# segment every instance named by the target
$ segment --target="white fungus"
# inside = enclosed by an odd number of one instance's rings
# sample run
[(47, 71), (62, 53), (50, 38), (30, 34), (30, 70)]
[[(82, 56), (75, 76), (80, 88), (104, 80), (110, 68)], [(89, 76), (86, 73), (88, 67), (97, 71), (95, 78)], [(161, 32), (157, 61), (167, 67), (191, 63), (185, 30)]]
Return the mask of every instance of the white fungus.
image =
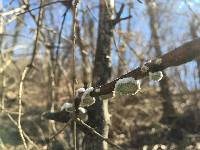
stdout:
[(95, 89), (92, 87), (88, 88), (87, 88), (83, 94), (81, 98), (81, 101), (80, 106), (85, 107), (87, 107), (95, 103), (95, 99), (94, 98), (90, 96), (90, 93)]
[(65, 110), (65, 111), (69, 112), (73, 112), (74, 110), (74, 105), (71, 103), (65, 102), (67, 103), (64, 103), (61, 107), (61, 111)]
[(163, 77), (163, 73), (161, 71), (155, 72), (154, 73), (150, 72), (149, 71), (149, 76), (150, 80), (156, 81), (160, 81)]
[(116, 94), (125, 95), (135, 95), (140, 89), (140, 84), (139, 80), (135, 80), (134, 78), (130, 77), (127, 78), (119, 79), (115, 85), (115, 86), (114, 90)]

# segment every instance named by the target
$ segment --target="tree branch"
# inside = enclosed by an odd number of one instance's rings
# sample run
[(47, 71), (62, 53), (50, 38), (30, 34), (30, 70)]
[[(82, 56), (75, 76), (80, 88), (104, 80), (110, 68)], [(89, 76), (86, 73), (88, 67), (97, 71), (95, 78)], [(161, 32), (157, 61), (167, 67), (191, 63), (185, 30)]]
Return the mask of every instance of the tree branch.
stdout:
[[(149, 72), (154, 72), (161, 71), (169, 67), (178, 66), (191, 61), (197, 57), (200, 56), (200, 38), (198, 38), (196, 39), (186, 43), (175, 49), (165, 54), (160, 57), (161, 61), (158, 65), (158, 63), (155, 63), (157, 59), (145, 64), (149, 69), (149, 70), (145, 72), (141, 70), (141, 67), (136, 68), (136, 69), (125, 74), (116, 79), (111, 82), (95, 88), (93, 92), (91, 92), (91, 96), (95, 97), (96, 96), (106, 95), (112, 93), (113, 89), (114, 91), (115, 84), (118, 80), (124, 78), (128, 77), (132, 77), (136, 79), (141, 79), (147, 76)], [(50, 120), (54, 120), (60, 122), (67, 122), (69, 121), (71, 117), (68, 112), (63, 111), (54, 113), (48, 112), (43, 114), (43, 117)]]
[(118, 23), (124, 20), (130, 19), (132, 16), (130, 15), (126, 17), (121, 18), (121, 16), (123, 12), (125, 5), (124, 3), (123, 3), (120, 8), (120, 9), (116, 14), (116, 18), (112, 20), (111, 21), (114, 27), (117, 23)]
[[(123, 78), (132, 77), (138, 80), (139, 79), (141, 79), (147, 76), (149, 72), (154, 72), (161, 71), (169, 67), (178, 66), (193, 60), (194, 59), (200, 55), (200, 38), (198, 38), (196, 39), (186, 43), (175, 49), (165, 54), (160, 57), (161, 61), (161, 63), (160, 64), (156, 64), (156, 59), (150, 62), (145, 64), (149, 69), (148, 71), (144, 72), (141, 69), (141, 67), (136, 68), (135, 70), (131, 71), (126, 74), (123, 75), (109, 83), (103, 85), (95, 88), (93, 92), (91, 92), (91, 96), (95, 97), (96, 96), (106, 95), (110, 93), (114, 90), (115, 84), (118, 80)], [(100, 90), (95, 90), (98, 89)]]

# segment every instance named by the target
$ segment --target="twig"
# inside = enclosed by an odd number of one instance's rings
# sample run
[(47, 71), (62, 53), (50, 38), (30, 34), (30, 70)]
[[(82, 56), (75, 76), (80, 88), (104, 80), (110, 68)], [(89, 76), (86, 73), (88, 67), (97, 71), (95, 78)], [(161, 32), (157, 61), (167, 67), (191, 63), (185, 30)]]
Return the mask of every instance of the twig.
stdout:
[[(8, 113), (14, 115), (19, 115), (19, 113), (17, 112), (6, 110), (5, 108), (3, 109), (1, 104), (0, 108), (1, 106), (0, 110), (4, 113)], [(20, 114), (23, 115), (23, 114), (24, 113)]]
[(115, 147), (120, 150), (123, 150), (123, 148), (122, 148), (111, 141), (107, 138), (106, 138), (99, 133), (93, 128), (88, 125), (78, 118), (76, 119), (77, 123), (79, 123), (88, 129), (90, 132), (98, 137), (103, 140), (106, 141), (106, 142), (114, 147)]
[(48, 142), (50, 142), (52, 140), (64, 130), (74, 119), (72, 117), (65, 125), (64, 127), (63, 127), (56, 133), (51, 137), (50, 137)]
[[(67, 0), (61, 0), (63, 1), (58, 1), (50, 2), (48, 3), (35, 8), (29, 9), (21, 13), (17, 14), (17, 16), (19, 16), (28, 12), (29, 12), (39, 9), (52, 5), (52, 4), (61, 3), (65, 2)], [(28, 7), (30, 6), (28, 5), (27, 5)]]
[(26, 67), (23, 72), (22, 75), (19, 88), (19, 99), (18, 106), (19, 104), (18, 113), (18, 127), (20, 135), (24, 145), (25, 149), (28, 149), (27, 146), (23, 133), (23, 131), (21, 125), (21, 120), (22, 106), (22, 100), (23, 86), (24, 80), (26, 76), (30, 69), (28, 68), (30, 67)]
[[(28, 149), (23, 133), (23, 131), (21, 126), (21, 122), (22, 106), (22, 101), (23, 89), (24, 81), (27, 75), (31, 70), (33, 67), (33, 62), (36, 55), (37, 49), (37, 43), (39, 34), (40, 22), (40, 18), (41, 10), (40, 8), (39, 13), (37, 24), (38, 25), (37, 28), (36, 37), (33, 50), (33, 54), (30, 62), (29, 65), (26, 66), (22, 74), (20, 83), (19, 88), (19, 96), (18, 107), (19, 105), (18, 112), (18, 121), (17, 123), (19, 132), (24, 145), (25, 149)], [(42, 5), (42, 0), (41, 1), (40, 6)]]
[(122, 4), (119, 11), (116, 13), (116, 18), (112, 20), (112, 23), (114, 26), (118, 23), (124, 20), (130, 19), (132, 16), (130, 15), (126, 17), (121, 18), (122, 12), (123, 14), (124, 6), (126, 5)]
[[(1, 93), (2, 91), (1, 102), (1, 108), (2, 112), (5, 111), (5, 96), (6, 82), (6, 78), (3, 67), (1, 66), (0, 66), (2, 70), (2, 72), (1, 71), (1, 70), (0, 70), (0, 73), (3, 73), (2, 74), (2, 90)], [(0, 52), (2, 61), (2, 65), (4, 62), (4, 61), (1, 51)]]
[(68, 8), (66, 8), (66, 10), (63, 15), (63, 19), (61, 25), (59, 35), (58, 42), (57, 46), (58, 44), (56, 51), (56, 61), (57, 61), (59, 56), (59, 52), (61, 40), (62, 33), (64, 25), (64, 24), (68, 10), (70, 9)]
[[(73, 80), (72, 78), (73, 82), (72, 84), (73, 92), (73, 97), (75, 97), (75, 82), (76, 78), (75, 69), (76, 58), (75, 54), (76, 44), (76, 20), (77, 10), (77, 6), (79, 2), (79, 0), (75, 0), (74, 4), (73, 5), (72, 12), (73, 10), (73, 35), (72, 33), (73, 39), (72, 38), (73, 44), (73, 54), (72, 69), (72, 74)], [(73, 124), (73, 132), (74, 130), (73, 134), (74, 133), (73, 137), (74, 141), (74, 150), (78, 149), (77, 148), (77, 134), (76, 125), (76, 121), (74, 121)], [(74, 102), (75, 104), (75, 101)]]
[[(25, 138), (38, 150), (40, 150), (40, 149), (29, 137), (22, 129), (22, 132)], [(11, 121), (12, 121), (14, 125), (18, 127), (18, 124), (13, 118), (10, 114), (11, 113), (7, 113), (7, 115)]]

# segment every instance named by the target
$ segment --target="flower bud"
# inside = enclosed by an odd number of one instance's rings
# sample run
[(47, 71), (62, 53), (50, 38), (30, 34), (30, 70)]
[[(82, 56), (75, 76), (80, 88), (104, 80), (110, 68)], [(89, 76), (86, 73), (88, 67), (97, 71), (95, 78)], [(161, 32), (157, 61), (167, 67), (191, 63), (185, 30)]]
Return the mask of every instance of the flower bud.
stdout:
[(84, 88), (80, 88), (76, 90), (76, 96), (81, 97), (85, 91), (85, 89)]
[(87, 107), (95, 103), (95, 99), (94, 98), (90, 96), (90, 93), (95, 89), (92, 87), (88, 88), (87, 88), (83, 94), (81, 98), (81, 101), (80, 106), (83, 107)]
[(163, 75), (164, 74), (160, 71), (156, 72), (153, 72), (155, 73), (149, 72), (149, 76), (150, 80), (156, 81), (160, 81), (162, 79)]
[(73, 112), (74, 110), (74, 105), (70, 103), (67, 102), (65, 103), (61, 106), (61, 111), (65, 110), (67, 112)]
[(130, 77), (128, 78), (119, 79), (115, 85), (115, 89), (114, 90), (116, 94), (125, 95), (135, 95), (140, 89), (140, 84), (139, 80), (135, 80), (134, 78)]
[(79, 112), (78, 116), (81, 120), (86, 121), (88, 120), (87, 110), (85, 108), (81, 107), (78, 108)]

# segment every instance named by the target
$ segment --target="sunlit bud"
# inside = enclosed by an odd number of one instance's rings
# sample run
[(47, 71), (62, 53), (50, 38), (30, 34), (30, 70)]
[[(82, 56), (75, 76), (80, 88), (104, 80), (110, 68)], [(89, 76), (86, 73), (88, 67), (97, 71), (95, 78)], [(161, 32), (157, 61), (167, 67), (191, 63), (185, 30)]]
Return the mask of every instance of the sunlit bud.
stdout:
[(76, 90), (76, 96), (81, 97), (85, 91), (85, 89), (84, 88), (80, 88)]
[(159, 58), (155, 60), (155, 64), (160, 65), (162, 63), (162, 59), (160, 58)]
[(115, 89), (114, 90), (116, 94), (125, 95), (135, 95), (140, 89), (140, 82), (131, 77), (127, 78), (119, 79), (115, 85)]
[(90, 93), (95, 89), (92, 87), (88, 88), (87, 88), (83, 94), (81, 98), (81, 101), (80, 106), (83, 107), (87, 107), (95, 103), (95, 99), (94, 98), (90, 96)]
[(79, 112), (79, 115), (78, 116), (81, 120), (86, 121), (88, 120), (87, 110), (85, 108), (81, 107), (78, 108)]
[(65, 103), (61, 106), (61, 111), (65, 110), (67, 112), (73, 112), (74, 110), (74, 105), (70, 103), (67, 102)]
[(160, 81), (163, 77), (163, 73), (161, 71), (155, 72), (154, 73), (150, 72), (149, 71), (149, 76), (150, 80), (156, 81)]

